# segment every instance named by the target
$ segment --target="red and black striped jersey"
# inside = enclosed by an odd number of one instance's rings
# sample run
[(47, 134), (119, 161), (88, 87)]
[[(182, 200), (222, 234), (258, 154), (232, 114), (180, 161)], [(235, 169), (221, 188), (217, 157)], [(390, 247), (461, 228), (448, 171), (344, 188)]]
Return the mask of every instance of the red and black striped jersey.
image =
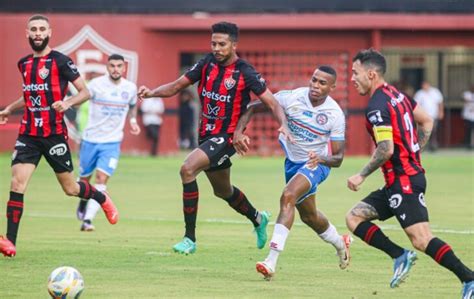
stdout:
[(211, 52), (193, 66), (185, 75), (192, 83), (199, 81), (198, 90), (202, 108), (200, 121), (199, 136), (201, 140), (209, 136), (221, 134), (232, 134), (242, 114), (245, 112), (250, 101), (250, 93), (251, 91), (258, 96), (265, 92), (267, 88), (264, 80), (249, 63), (239, 58), (232, 64), (227, 66), (223, 66), (219, 64)]
[(69, 82), (75, 81), (80, 75), (77, 68), (71, 59), (67, 56), (57, 51), (52, 50), (49, 54), (41, 57), (35, 57), (31, 54), (19, 60), (18, 67), (23, 79), (23, 95), (25, 102), (25, 108), (23, 117), (20, 128), (20, 135), (26, 135), (44, 137), (63, 134), (67, 137), (67, 128), (63, 118), (63, 113), (57, 112), (51, 107), (54, 102), (58, 101), (62, 101), (66, 94)]
[(414, 175), (425, 171), (421, 166), (420, 153), (420, 149), (413, 112), (416, 106), (416, 102), (400, 92), (394, 87), (385, 83), (378, 88), (370, 99), (366, 111), (366, 127), (376, 145), (381, 140), (393, 139), (394, 145), (394, 152), (391, 158), (382, 166), (382, 170), (387, 186), (392, 185), (396, 178)]

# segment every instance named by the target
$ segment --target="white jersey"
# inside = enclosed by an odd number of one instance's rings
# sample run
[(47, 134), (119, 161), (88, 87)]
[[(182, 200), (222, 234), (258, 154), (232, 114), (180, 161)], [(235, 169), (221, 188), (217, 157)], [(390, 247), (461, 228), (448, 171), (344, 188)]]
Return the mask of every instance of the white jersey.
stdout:
[(136, 105), (137, 99), (137, 88), (135, 84), (123, 78), (120, 79), (120, 83), (116, 84), (111, 81), (108, 74), (91, 80), (87, 86), (91, 94), (88, 122), (83, 134), (83, 140), (94, 143), (101, 143), (120, 142), (123, 138), (123, 130), (130, 106)]
[(290, 161), (298, 163), (308, 161), (308, 152), (313, 151), (319, 155), (324, 156), (328, 155), (330, 150), (330, 141), (341, 141), (345, 139), (345, 117), (343, 112), (335, 100), (328, 96), (323, 104), (313, 108), (308, 95), (309, 93), (309, 88), (305, 87), (292, 90), (286, 90), (276, 93), (275, 97), (285, 112), (288, 120), (288, 126), (291, 134), (295, 140), (295, 144), (289, 143), (281, 133), (279, 139), (287, 157)]

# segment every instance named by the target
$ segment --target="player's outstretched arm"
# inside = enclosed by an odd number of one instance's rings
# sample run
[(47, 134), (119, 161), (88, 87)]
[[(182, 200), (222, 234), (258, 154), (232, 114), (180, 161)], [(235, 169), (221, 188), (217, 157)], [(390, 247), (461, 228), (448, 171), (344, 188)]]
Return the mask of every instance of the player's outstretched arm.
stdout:
[(85, 81), (82, 77), (78, 77), (75, 81), (72, 82), (77, 91), (77, 94), (76, 94), (65, 101), (59, 101), (55, 102), (52, 104), (52, 108), (59, 112), (64, 112), (70, 108), (70, 107), (82, 104), (84, 102), (90, 98), (90, 93), (86, 85)]
[(270, 91), (267, 89), (266, 91), (259, 96), (260, 100), (268, 107), (276, 118), (280, 125), (279, 132), (283, 134), (291, 143), (294, 143), (294, 140), (290, 133), (289, 128), (288, 130), (287, 120), (283, 109)]
[(418, 141), (421, 150), (423, 150), (427, 143), (428, 143), (433, 127), (433, 119), (419, 106), (421, 105), (417, 105), (413, 111), (414, 119), (417, 125)]
[(0, 111), (0, 125), (4, 125), (5, 124), (8, 122), (8, 117), (12, 112), (25, 106), (25, 104), (23, 96), (20, 97), (20, 98), (10, 104), (4, 109)]
[(143, 100), (147, 98), (156, 97), (161, 97), (163, 98), (170, 97), (176, 94), (180, 91), (191, 85), (190, 81), (186, 76), (182, 75), (181, 77), (174, 81), (160, 86), (152, 90), (147, 87), (143, 85), (138, 89), (137, 95), (140, 100)]

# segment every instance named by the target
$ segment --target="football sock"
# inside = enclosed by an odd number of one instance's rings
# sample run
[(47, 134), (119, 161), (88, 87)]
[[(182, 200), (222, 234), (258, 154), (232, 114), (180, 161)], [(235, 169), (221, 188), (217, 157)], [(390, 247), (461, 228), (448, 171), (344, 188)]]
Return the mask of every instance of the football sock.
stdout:
[(374, 224), (369, 221), (366, 221), (359, 224), (353, 233), (369, 245), (383, 251), (387, 254), (394, 259), (401, 256), (404, 252), (404, 249), (394, 243), (382, 232), (378, 226)]
[(319, 234), (319, 237), (324, 240), (324, 241), (333, 245), (336, 249), (340, 251), (345, 249), (345, 245), (341, 235), (339, 235), (335, 227), (330, 222), (327, 230), (321, 234)]
[(80, 187), (80, 190), (78, 195), (77, 196), (84, 199), (91, 199), (91, 198), (98, 202), (99, 204), (103, 204), (104, 203), (106, 199), (105, 195), (101, 192), (95, 189), (88, 181), (82, 180), (78, 182), (78, 183)]
[(81, 198), (80, 197), (79, 205), (78, 209), (83, 213), (85, 212), (87, 206), (88, 200)]
[(428, 243), (425, 253), (430, 256), (439, 264), (453, 272), (462, 282), (468, 282), (474, 280), (474, 275), (472, 271), (468, 268), (458, 259), (449, 245), (443, 241), (435, 237)]
[(185, 237), (189, 238), (194, 242), (196, 241), (195, 232), (197, 214), (199, 195), (198, 186), (196, 180), (188, 183), (183, 184), (183, 209), (185, 224)]
[(282, 224), (276, 223), (274, 229), (274, 230), (270, 244), (270, 250), (269, 254), (265, 260), (271, 267), (275, 270), (277, 262), (279, 255), (284, 249), (286, 241), (290, 231)]
[(19, 227), (19, 223), (23, 212), (23, 204), (24, 194), (17, 193), (10, 191), (10, 198), (7, 204), (7, 239), (11, 241), (14, 244), (16, 244), (16, 240)]
[[(87, 204), (86, 211), (84, 218), (84, 220), (93, 220), (101, 207), (99, 203), (97, 201), (93, 200)], [(102, 184), (97, 184), (94, 186), (96, 190), (102, 192), (106, 191), (106, 185)]]
[(247, 217), (253, 224), (256, 228), (259, 224), (258, 220), (259, 216), (259, 213), (252, 205), (248, 200), (244, 193), (240, 191), (237, 187), (233, 186), (233, 194), (228, 198), (223, 199), (227, 201), (230, 206), (239, 213)]

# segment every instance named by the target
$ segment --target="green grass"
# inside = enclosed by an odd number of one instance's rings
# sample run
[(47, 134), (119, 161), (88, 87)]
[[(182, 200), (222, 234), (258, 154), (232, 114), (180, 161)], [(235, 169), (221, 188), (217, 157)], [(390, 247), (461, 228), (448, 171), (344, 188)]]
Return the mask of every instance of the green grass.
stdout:
[[(284, 252), (280, 257), (276, 278), (271, 282), (263, 281), (255, 270), (255, 262), (264, 259), (269, 249), (257, 250), (251, 224), (227, 206), (225, 202), (214, 197), (205, 176), (199, 176), (200, 198), (197, 235), (198, 239), (198, 252), (191, 256), (181, 256), (171, 252), (171, 246), (182, 238), (184, 224), (182, 220), (181, 187), (178, 172), (183, 157), (153, 159), (136, 157), (122, 157), (117, 173), (110, 181), (109, 190), (121, 213), (120, 223), (111, 227), (101, 214), (95, 223), (98, 231), (91, 233), (79, 232), (80, 223), (75, 219), (76, 200), (64, 196), (49, 166), (43, 161), (39, 166), (31, 181), (25, 197), (25, 212), (22, 220), (17, 248), (19, 253), (14, 259), (0, 258), (0, 298), (47, 298), (46, 281), (49, 274), (54, 268), (63, 265), (75, 266), (84, 275), (86, 288), (82, 298), (304, 298), (459, 298), (461, 285), (453, 274), (437, 265), (427, 256), (422, 253), (407, 282), (394, 291), (388, 287), (392, 272), (392, 261), (383, 253), (371, 248), (357, 238), (352, 247), (353, 261), (348, 271), (340, 271), (333, 247), (321, 240), (298, 220), (291, 232)], [(424, 160), (428, 181), (427, 201), (431, 223), (436, 235), (451, 244), (457, 255), (470, 267), (474, 267), (474, 157), (467, 154), (450, 155), (425, 155)], [(258, 209), (267, 209), (273, 214), (272, 221), (278, 213), (279, 197), (283, 184), (282, 158), (235, 158), (232, 175), (233, 183), (242, 189)], [(341, 169), (335, 169), (321, 187), (318, 194), (318, 204), (341, 233), (345, 232), (344, 215), (358, 200), (383, 183), (380, 173), (372, 175), (359, 192), (355, 193), (346, 189), (346, 178), (362, 167), (368, 157), (346, 159)], [(9, 156), (1, 155), (0, 161), (0, 233), (5, 231), (6, 219), (3, 215), (8, 195), (10, 175)], [(392, 240), (406, 247), (412, 247), (395, 220), (380, 223)]]

